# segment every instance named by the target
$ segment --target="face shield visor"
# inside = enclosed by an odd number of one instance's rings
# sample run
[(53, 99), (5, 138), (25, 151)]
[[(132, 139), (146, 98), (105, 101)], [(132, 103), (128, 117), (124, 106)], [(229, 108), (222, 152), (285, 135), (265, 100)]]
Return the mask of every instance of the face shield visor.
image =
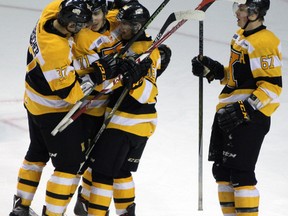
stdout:
[(249, 5), (237, 3), (238, 2), (234, 2), (232, 6), (232, 8), (233, 14), (237, 14), (236, 13), (239, 9), (239, 12), (246, 12), (248, 17), (249, 16), (255, 14), (259, 14), (259, 10), (256, 4), (254, 3), (250, 3)]

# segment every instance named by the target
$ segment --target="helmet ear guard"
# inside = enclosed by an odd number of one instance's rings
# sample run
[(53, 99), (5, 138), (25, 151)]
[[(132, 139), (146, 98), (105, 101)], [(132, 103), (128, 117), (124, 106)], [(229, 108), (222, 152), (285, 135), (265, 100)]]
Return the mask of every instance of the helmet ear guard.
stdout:
[(138, 22), (133, 22), (132, 24), (131, 22), (132, 32), (134, 34), (135, 34), (142, 28), (142, 24)]
[(270, 0), (247, 0), (245, 4), (247, 6), (248, 10), (248, 14), (249, 16), (254, 14), (258, 14), (257, 19), (264, 20), (264, 16), (265, 16), (270, 7)]

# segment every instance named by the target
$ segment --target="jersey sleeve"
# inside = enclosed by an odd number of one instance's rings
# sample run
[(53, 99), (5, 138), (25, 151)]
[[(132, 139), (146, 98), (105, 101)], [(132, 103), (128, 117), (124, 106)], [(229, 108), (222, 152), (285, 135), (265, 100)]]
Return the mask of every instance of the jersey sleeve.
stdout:
[(272, 32), (265, 30), (260, 38), (256, 43), (252, 45), (250, 50), (248, 50), (252, 74), (256, 82), (257, 89), (253, 93), (257, 99), (254, 103), (254, 108), (261, 110), (265, 113), (273, 113), (275, 109), (279, 106), (279, 97), (281, 93), (282, 89), (282, 61), (281, 44), (278, 38), (274, 36)]

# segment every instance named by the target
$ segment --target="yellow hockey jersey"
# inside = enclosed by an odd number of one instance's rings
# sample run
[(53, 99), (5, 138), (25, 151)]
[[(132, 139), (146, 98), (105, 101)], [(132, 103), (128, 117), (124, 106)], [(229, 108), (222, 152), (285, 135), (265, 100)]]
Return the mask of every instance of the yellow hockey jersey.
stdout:
[(84, 96), (83, 92), (78, 81), (78, 75), (72, 65), (72, 50), (73, 38), (64, 36), (59, 33), (55, 34), (55, 28), (53, 31), (52, 24), (53, 20), (56, 19), (61, 0), (56, 0), (49, 4), (43, 11), (30, 37), (30, 44), (27, 55), (27, 71), (25, 81), (25, 91), (24, 100), (25, 106), (31, 114), (38, 115), (59, 112), (66, 112), (79, 100)]
[(245, 100), (252, 94), (257, 97), (257, 101), (254, 101), (253, 106), (267, 116), (270, 116), (276, 110), (279, 105), (279, 98), (282, 88), (282, 60), (281, 45), (280, 41), (271, 31), (267, 30), (265, 26), (261, 26), (249, 33), (246, 32), (242, 29), (238, 30), (231, 41), (231, 52), (229, 66), (225, 68), (225, 75), (221, 83), (226, 85), (219, 96), (219, 103), (217, 106), (217, 110), (230, 103), (233, 103), (239, 100)]
[[(90, 29), (83, 29), (74, 37), (75, 43), (73, 47), (73, 53), (74, 57), (73, 64), (76, 69), (83, 69), (88, 68), (90, 64), (94, 62), (100, 58), (109, 54), (114, 54), (118, 52), (122, 46), (121, 38), (119, 28), (119, 21), (115, 18), (119, 10), (110, 10), (106, 16), (106, 21), (107, 29), (104, 33), (95, 32)], [(91, 103), (86, 113), (90, 115), (98, 116), (102, 116), (104, 114), (108, 97), (108, 95), (102, 95), (101, 97)], [(111, 81), (107, 80), (100, 85), (96, 86), (95, 90), (100, 91)], [(87, 100), (91, 100), (93, 97), (92, 93), (90, 98), (89, 96)], [(84, 75), (83, 73), (78, 75)]]
[[(157, 123), (157, 112), (155, 107), (157, 100), (158, 91), (156, 83), (157, 70), (160, 66), (161, 60), (159, 51), (160, 50), (156, 49), (151, 53), (150, 57), (152, 60), (152, 66), (143, 80), (142, 84), (134, 89), (130, 90), (128, 96), (127, 94), (117, 111), (115, 113), (107, 127), (122, 130), (140, 136), (146, 137), (150, 137), (154, 133)], [(150, 37), (143, 36), (138, 39), (138, 41), (134, 42), (127, 52), (127, 56), (125, 57), (138, 55), (143, 53), (152, 45), (152, 41)], [(113, 92), (110, 96), (108, 105), (106, 111), (106, 115), (111, 111), (123, 90), (123, 86), (113, 91)]]

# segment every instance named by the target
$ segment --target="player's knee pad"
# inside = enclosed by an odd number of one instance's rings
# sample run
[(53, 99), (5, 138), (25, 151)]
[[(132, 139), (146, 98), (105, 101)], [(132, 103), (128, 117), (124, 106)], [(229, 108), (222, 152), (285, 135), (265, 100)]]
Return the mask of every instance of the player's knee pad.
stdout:
[(233, 186), (235, 187), (251, 185), (256, 185), (257, 183), (256, 177), (255, 176), (255, 172), (253, 170), (249, 171), (240, 170), (236, 169), (231, 169), (231, 181)]
[(230, 172), (229, 168), (225, 167), (219, 163), (215, 162), (213, 165), (212, 169), (212, 173), (216, 181), (218, 182), (222, 181), (223, 182), (230, 182)]

